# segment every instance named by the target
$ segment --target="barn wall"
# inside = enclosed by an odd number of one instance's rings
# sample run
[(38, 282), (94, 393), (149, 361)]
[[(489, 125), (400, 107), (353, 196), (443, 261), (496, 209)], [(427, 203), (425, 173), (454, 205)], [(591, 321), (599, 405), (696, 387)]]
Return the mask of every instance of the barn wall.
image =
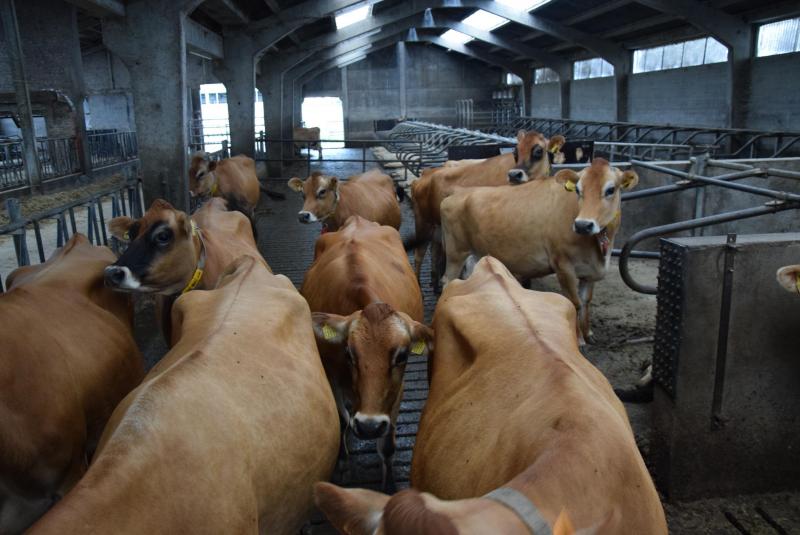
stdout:
[(88, 129), (115, 129), (121, 131), (135, 130), (132, 95), (130, 93), (130, 76), (127, 69), (121, 61), (107, 50), (102, 49), (83, 56), (83, 72), (88, 103), (86, 119)]
[(573, 81), (570, 85), (570, 117), (574, 119), (602, 121), (615, 121), (615, 82), (613, 77), (597, 78)]
[(628, 116), (629, 122), (651, 124), (669, 124), (693, 126), (725, 127), (728, 119), (728, 87), (729, 83), (728, 68), (726, 62), (692, 67), (635, 74), (630, 77), (629, 87)]
[(561, 118), (560, 85), (557, 81), (552, 83), (536, 84), (532, 85), (532, 116), (546, 118)]
[(772, 130), (788, 130), (795, 131), (800, 130), (800, 93), (797, 89), (800, 85), (800, 53), (794, 53), (758, 58), (754, 59), (751, 92), (751, 103), (748, 110), (748, 126), (755, 129)]

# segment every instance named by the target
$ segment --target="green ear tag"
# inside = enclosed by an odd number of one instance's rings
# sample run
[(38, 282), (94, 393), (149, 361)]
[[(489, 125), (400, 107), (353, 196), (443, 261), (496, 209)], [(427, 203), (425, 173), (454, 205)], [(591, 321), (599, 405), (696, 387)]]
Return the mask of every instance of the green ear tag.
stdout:
[(329, 341), (334, 339), (337, 338), (338, 334), (333, 328), (326, 324), (322, 326), (322, 331), (324, 339)]
[(425, 349), (425, 342), (422, 340), (418, 340), (411, 346), (410, 350), (412, 354), (417, 355), (422, 355)]

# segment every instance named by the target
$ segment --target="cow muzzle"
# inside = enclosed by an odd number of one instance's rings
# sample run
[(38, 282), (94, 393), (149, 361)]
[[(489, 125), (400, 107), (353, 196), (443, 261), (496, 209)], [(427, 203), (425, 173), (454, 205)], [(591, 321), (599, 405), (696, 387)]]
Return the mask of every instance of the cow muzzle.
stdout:
[(594, 235), (599, 233), (601, 229), (600, 228), (596, 221), (587, 219), (576, 219), (573, 224), (573, 229), (577, 234), (584, 235)]
[(512, 184), (520, 184), (528, 181), (528, 176), (526, 172), (522, 169), (515, 168), (508, 171), (508, 181)]
[(299, 222), (304, 223), (309, 223), (314, 222), (318, 220), (316, 216), (312, 213), (308, 211), (300, 211), (298, 214), (298, 218)]
[(390, 418), (386, 415), (367, 415), (357, 412), (353, 418), (352, 427), (356, 436), (361, 439), (375, 439), (383, 436), (388, 432), (390, 424)]
[(134, 290), (140, 287), (141, 283), (133, 275), (128, 267), (112, 265), (106, 267), (104, 271), (104, 281), (106, 286), (117, 289), (130, 290)]

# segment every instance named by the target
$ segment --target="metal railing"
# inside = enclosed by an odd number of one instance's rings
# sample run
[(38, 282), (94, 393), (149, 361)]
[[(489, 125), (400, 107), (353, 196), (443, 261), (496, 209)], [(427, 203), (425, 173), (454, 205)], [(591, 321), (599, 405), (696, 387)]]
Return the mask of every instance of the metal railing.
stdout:
[(124, 132), (113, 132), (88, 135), (92, 168), (99, 168), (134, 159), (138, 157), (138, 147), (136, 133), (132, 131)]
[(42, 179), (50, 179), (79, 173), (81, 170), (80, 160), (78, 154), (76, 138), (45, 138), (43, 139), (37, 139), (36, 146), (39, 167)]
[(3, 190), (26, 185), (29, 181), (25, 170), (23, 156), (23, 149), (21, 141), (5, 141), (0, 144), (0, 190)]
[(568, 119), (521, 117), (509, 123), (496, 125), (492, 131), (502, 135), (510, 136), (520, 129), (539, 131), (548, 137), (557, 134), (567, 137), (577, 137), (588, 138), (598, 141), (640, 143), (644, 142), (662, 144), (667, 143), (685, 145), (703, 145), (720, 147), (715, 156), (728, 159), (745, 158), (769, 158), (800, 154), (800, 132), (780, 131), (775, 132), (754, 130), (643, 124), (617, 122), (585, 121)]
[[(104, 205), (110, 205), (111, 217), (126, 215), (135, 218), (141, 217), (144, 212), (142, 186), (141, 181), (132, 181), (123, 185), (93, 194), (76, 201), (43, 211), (27, 217), (20, 215), (20, 202), (16, 199), (6, 199), (6, 205), (11, 222), (0, 227), (0, 235), (12, 235), (17, 266), (30, 265), (32, 260), (28, 245), (28, 240), (32, 231), (36, 247), (33, 257), (41, 264), (55, 248), (62, 247), (75, 233), (84, 232), (91, 243), (109, 245), (112, 240), (106, 230), (106, 212)], [(45, 235), (44, 230), (55, 231), (55, 237)], [(87, 210), (83, 218), (79, 211), (83, 209)], [(0, 292), (4, 290), (0, 281)]]
[[(694, 217), (690, 219), (643, 229), (630, 236), (622, 249), (613, 251), (619, 255), (619, 269), (622, 280), (634, 291), (646, 294), (657, 294), (657, 286), (636, 281), (630, 272), (629, 265), (629, 257), (634, 256), (659, 259), (661, 254), (653, 252), (643, 255), (634, 250), (635, 246), (647, 239), (661, 237), (684, 231), (790, 210), (800, 210), (800, 194), (734, 182), (746, 178), (763, 178), (776, 177), (800, 180), (800, 172), (789, 171), (770, 167), (756, 167), (742, 163), (716, 160), (702, 156), (692, 159), (692, 168), (687, 172), (644, 161), (631, 161), (632, 165), (661, 173), (681, 179), (675, 183), (622, 194), (622, 202), (680, 192), (689, 189), (696, 189)], [(770, 200), (761, 205), (707, 216), (703, 214), (703, 198), (707, 187), (719, 187), (769, 198)], [(707, 166), (731, 169), (731, 172), (711, 177), (704, 175)]]

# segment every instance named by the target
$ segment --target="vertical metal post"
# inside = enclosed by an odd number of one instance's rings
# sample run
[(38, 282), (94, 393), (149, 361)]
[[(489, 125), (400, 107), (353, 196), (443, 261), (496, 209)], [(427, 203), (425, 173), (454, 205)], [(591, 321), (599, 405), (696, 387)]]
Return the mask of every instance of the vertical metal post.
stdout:
[(723, 398), (730, 323), (730, 312), (732, 297), (732, 292), (737, 236), (734, 232), (727, 235), (724, 264), (720, 317), (718, 332), (715, 378), (712, 403), (711, 426), (712, 430), (721, 428), (724, 424), (724, 419), (722, 415), (722, 408)]
[[(13, 232), (13, 238), (18, 266), (22, 266), (29, 265), (30, 263), (26, 240), (26, 229), (23, 227)], [(12, 223), (19, 222), (22, 220), (20, 204), (18, 200), (14, 198), (10, 198), (6, 200), (6, 206), (9, 217)]]
[(366, 172), (366, 144), (362, 142), (362, 173)]
[(28, 84), (21, 38), (15, 9), (14, 0), (0, 0), (0, 20), (6, 43), (6, 49), (10, 62), (15, 90), (16, 104), (22, 132), (22, 142), (24, 154), (24, 164), (30, 186), (37, 189), (41, 188), (41, 174), (38, 162), (36, 147), (36, 139)]

